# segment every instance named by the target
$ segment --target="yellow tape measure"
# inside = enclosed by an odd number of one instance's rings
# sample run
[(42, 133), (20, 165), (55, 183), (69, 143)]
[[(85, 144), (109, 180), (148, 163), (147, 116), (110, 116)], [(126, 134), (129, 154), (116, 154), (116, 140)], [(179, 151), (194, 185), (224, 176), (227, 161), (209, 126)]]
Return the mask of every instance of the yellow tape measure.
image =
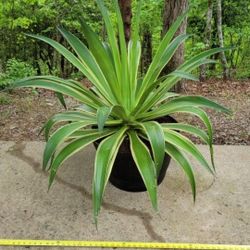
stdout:
[(231, 245), (211, 244), (175, 243), (161, 243), (147, 242), (149, 243), (143, 242), (120, 242), (98, 241), (77, 241), (71, 240), (73, 241), (65, 240), (28, 240), (22, 239), (24, 240), (18, 239), (0, 239), (0, 246), (34, 246), (53, 247), (51, 246), (58, 247), (84, 247), (107, 248), (130, 248), (134, 249), (138, 248), (151, 249), (171, 249), (194, 250), (250, 250), (250, 245)]

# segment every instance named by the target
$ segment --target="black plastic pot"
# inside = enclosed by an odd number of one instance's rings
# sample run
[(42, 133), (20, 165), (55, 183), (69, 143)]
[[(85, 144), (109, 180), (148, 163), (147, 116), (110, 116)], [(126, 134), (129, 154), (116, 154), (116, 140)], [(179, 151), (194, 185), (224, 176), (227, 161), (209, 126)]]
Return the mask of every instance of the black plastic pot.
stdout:
[[(119, 149), (116, 159), (113, 166), (109, 180), (114, 186), (122, 190), (127, 191), (134, 192), (138, 192), (147, 191), (143, 181), (141, 176), (134, 161), (130, 151), (130, 147), (128, 138), (125, 138)], [(169, 155), (165, 153), (164, 161), (157, 180), (158, 186), (162, 182), (166, 174), (166, 171), (169, 165), (171, 159)], [(176, 123), (175, 119), (169, 116), (157, 119), (158, 122), (163, 123)], [(151, 149), (149, 142), (145, 140), (142, 141), (148, 146), (151, 151)], [(95, 142), (94, 144), (97, 149), (100, 142)]]

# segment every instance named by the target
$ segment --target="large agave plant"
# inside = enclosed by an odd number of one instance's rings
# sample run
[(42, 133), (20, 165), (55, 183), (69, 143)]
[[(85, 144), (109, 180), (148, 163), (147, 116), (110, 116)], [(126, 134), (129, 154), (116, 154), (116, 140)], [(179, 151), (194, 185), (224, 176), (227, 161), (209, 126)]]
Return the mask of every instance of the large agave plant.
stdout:
[[(206, 107), (229, 114), (229, 110), (218, 104), (200, 96), (182, 96), (168, 91), (183, 78), (195, 80), (196, 78), (189, 73), (203, 64), (211, 63), (210, 56), (223, 50), (219, 48), (212, 49), (201, 53), (186, 61), (170, 74), (163, 77), (159, 77), (162, 70), (169, 61), (179, 46), (187, 39), (189, 35), (183, 34), (173, 37), (184, 19), (185, 15), (180, 16), (170, 28), (160, 44), (149, 68), (145, 75), (141, 76), (138, 71), (141, 54), (141, 45), (139, 37), (139, 23), (141, 0), (137, 5), (132, 38), (127, 47), (125, 41), (123, 23), (117, 0), (113, 0), (117, 18), (117, 28), (113, 27), (107, 10), (104, 5), (103, 0), (96, 0), (98, 6), (104, 19), (108, 38), (108, 42), (102, 42), (99, 38), (84, 21), (81, 21), (82, 28), (88, 47), (74, 35), (63, 28), (58, 29), (75, 53), (71, 52), (63, 46), (55, 41), (39, 35), (31, 35), (31, 37), (44, 41), (53, 47), (90, 80), (94, 86), (90, 90), (74, 80), (67, 80), (52, 76), (40, 76), (23, 79), (15, 83), (15, 87), (38, 87), (55, 91), (63, 102), (63, 95), (71, 96), (82, 104), (75, 109), (54, 115), (44, 126), (45, 134), (47, 142), (43, 158), (43, 168), (50, 170), (49, 185), (50, 187), (59, 168), (65, 160), (96, 140), (102, 139), (96, 153), (94, 168), (93, 187), (93, 201), (94, 217), (96, 222), (100, 209), (103, 194), (111, 172), (113, 164), (121, 144), (125, 138), (129, 138), (132, 155), (145, 184), (153, 206), (157, 211), (157, 177), (162, 164), (165, 152), (175, 160), (185, 172), (191, 185), (194, 199), (196, 191), (195, 180), (191, 165), (184, 153), (192, 155), (204, 168), (213, 174), (214, 170), (212, 140), (212, 126), (207, 115), (201, 108)], [(190, 113), (200, 118), (206, 127), (206, 131), (184, 123), (170, 124), (160, 124), (154, 120), (176, 112)], [(207, 162), (197, 148), (187, 137), (176, 131), (183, 131), (199, 137), (208, 145), (211, 153), (211, 165)], [(63, 125), (50, 135), (51, 130), (54, 125), (63, 121)], [(152, 150), (152, 156), (147, 146), (143, 143), (142, 138), (147, 139), (150, 143)]]

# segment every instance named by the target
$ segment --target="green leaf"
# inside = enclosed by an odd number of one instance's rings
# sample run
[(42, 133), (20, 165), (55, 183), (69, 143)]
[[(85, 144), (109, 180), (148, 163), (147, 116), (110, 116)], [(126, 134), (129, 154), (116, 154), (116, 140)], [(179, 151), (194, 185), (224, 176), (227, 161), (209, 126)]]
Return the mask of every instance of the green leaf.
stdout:
[[(177, 71), (185, 72), (188, 73), (195, 69), (204, 64), (212, 63), (216, 63), (215, 62), (214, 60), (206, 59), (209, 57), (220, 52), (229, 50), (229, 48), (216, 48), (208, 50), (207, 50), (197, 55), (186, 61), (181, 65), (177, 68)], [(163, 91), (167, 91), (169, 90), (181, 79), (183, 79), (180, 77), (176, 77), (173, 79), (174, 78), (166, 79), (165, 83), (163, 84), (163, 88), (158, 90), (159, 92), (165, 90)]]
[(93, 124), (93, 122), (87, 121), (83, 121), (79, 122), (76, 122), (65, 125), (60, 128), (55, 132), (51, 136), (46, 144), (46, 145), (43, 156), (43, 169), (47, 169), (46, 168), (50, 159), (55, 152), (57, 147), (65, 141), (71, 134), (80, 129), (89, 125)]
[[(158, 106), (156, 105), (162, 103), (160, 102), (164, 102), (168, 99), (175, 97), (180, 96), (180, 94), (173, 92), (166, 92), (162, 98), (155, 103), (154, 106)], [(152, 88), (152, 89), (149, 93), (148, 91), (148, 96), (146, 100), (146, 101), (152, 97), (155, 96), (155, 95), (157, 91), (157, 86), (156, 89)], [(141, 111), (136, 113), (145, 113), (140, 110)]]
[(182, 14), (184, 15), (179, 16), (176, 20), (171, 26), (161, 42), (150, 66), (143, 80), (143, 82), (140, 90), (139, 91), (137, 98), (137, 104), (135, 108), (135, 112), (138, 108), (141, 109), (141, 106), (144, 102), (148, 95), (151, 91), (149, 84), (151, 85), (155, 83), (157, 79), (157, 78), (164, 67), (171, 58), (174, 53), (178, 47), (188, 36), (187, 36), (183, 34), (177, 37), (170, 43), (174, 36), (187, 14), (187, 13)]
[(179, 96), (181, 97), (177, 97), (169, 102), (170, 103), (176, 103), (180, 102), (184, 104), (186, 103), (190, 105), (196, 105), (199, 107), (205, 107), (213, 109), (219, 112), (221, 112), (225, 113), (229, 115), (232, 115), (232, 111), (217, 103), (204, 97), (200, 96)]
[(105, 98), (111, 102), (116, 102), (116, 100), (113, 95), (114, 94), (111, 90), (109, 85), (102, 71), (97, 63), (94, 58), (94, 57), (85, 45), (78, 38), (68, 31), (61, 27), (61, 28), (58, 29), (63, 36), (68, 42), (74, 50), (78, 56), (78, 57), (88, 71), (88, 75), (86, 76), (90, 76), (90, 79), (96, 79), (94, 82), (95, 85), (102, 94), (104, 98)]
[(129, 41), (128, 46), (128, 65), (130, 80), (129, 78), (130, 85), (130, 89), (131, 107), (134, 107), (136, 94), (135, 90), (139, 90), (143, 79), (140, 81), (137, 80), (138, 76), (140, 62), (141, 56), (141, 45), (140, 41), (139, 32), (140, 25), (139, 25), (141, 13), (142, 0), (138, 0), (140, 1), (137, 1), (136, 10), (135, 14), (133, 16), (133, 20), (134, 24), (132, 28), (131, 40)]
[(100, 104), (101, 105), (104, 105), (102, 101), (97, 97), (87, 91), (83, 89), (81, 91), (72, 86), (66, 81), (62, 79), (55, 79), (54, 77), (44, 76), (42, 77), (31, 77), (16, 81), (13, 85), (14, 88), (29, 87), (35, 87), (47, 89), (66, 95), (70, 96), (81, 102), (85, 103), (94, 108), (98, 108)]
[(154, 72), (157, 71), (158, 66), (160, 61), (161, 61), (163, 55), (168, 48), (169, 44), (173, 38), (178, 29), (183, 21), (187, 14), (187, 13), (182, 14), (184, 15), (179, 16), (170, 28), (163, 38), (159, 46), (151, 64), (145, 76), (144, 81), (144, 83), (147, 87), (149, 79), (152, 79), (152, 75), (156, 73)]
[[(213, 55), (221, 52), (230, 50), (232, 48), (215, 48), (208, 50), (204, 51), (197, 55), (184, 62), (179, 68), (178, 66), (178, 70), (185, 70), (185, 71), (190, 69), (195, 64), (200, 61), (209, 57)], [(212, 62), (214, 61), (209, 61)]]
[(154, 121), (148, 121), (150, 122), (141, 123), (141, 125), (144, 130), (145, 131), (150, 143), (152, 150), (154, 158), (154, 160), (156, 168), (157, 176), (159, 175), (161, 169), (165, 154), (165, 144), (164, 133), (162, 128), (160, 124)]
[(193, 142), (186, 137), (182, 135), (181, 134), (171, 130), (165, 129), (164, 132), (165, 137), (165, 141), (175, 146), (181, 150), (183, 150), (192, 155), (196, 160), (200, 162), (200, 164), (206, 168), (209, 172), (213, 174), (214, 173), (212, 169), (209, 165), (206, 160), (195, 145), (194, 146)]
[[(165, 95), (166, 91), (170, 90), (176, 83), (182, 79), (182, 77), (175, 76), (171, 75), (171, 76), (167, 75), (165, 82), (164, 80), (156, 90), (154, 95), (149, 98), (144, 102), (137, 106), (133, 112), (135, 113), (144, 112), (151, 109), (156, 103), (158, 103), (161, 98)], [(200, 66), (204, 64), (210, 63), (214, 63), (214, 61), (206, 58), (212, 55), (227, 49), (219, 48), (215, 48), (217, 49), (213, 49), (203, 52), (187, 61), (177, 68), (177, 71), (188, 73)], [(145, 96), (149, 96), (147, 95), (152, 91), (150, 88), (145, 92)]]
[(58, 92), (55, 93), (58, 99), (64, 108), (67, 109), (67, 107), (65, 101), (65, 100), (62, 94)]
[[(160, 104), (160, 105), (165, 102), (167, 102), (165, 101), (171, 98), (179, 96), (179, 94), (172, 92), (166, 92), (166, 94), (155, 104), (156, 106)], [(154, 92), (151, 94), (154, 95)]]
[(210, 128), (209, 131), (209, 135), (202, 130), (198, 128), (191, 125), (179, 123), (171, 123), (161, 124), (163, 128), (172, 129), (176, 131), (183, 131), (199, 137), (200, 138), (207, 144), (209, 145), (209, 146), (211, 161), (214, 170), (215, 172), (215, 166), (213, 153), (212, 134), (212, 130), (210, 122), (208, 117), (200, 115), (200, 117), (205, 123), (208, 128)]
[(97, 110), (86, 104), (82, 104), (73, 108), (76, 110), (81, 110), (88, 113), (92, 115), (95, 115), (97, 112)]
[(170, 100), (169, 102), (165, 103), (151, 111), (143, 114), (139, 114), (138, 118), (147, 117), (151, 117), (151, 119), (154, 118), (164, 116), (172, 109), (174, 109), (180, 107), (188, 106), (193, 107), (191, 106), (198, 107), (205, 107), (213, 109), (217, 111), (222, 112), (228, 114), (232, 114), (232, 112), (228, 109), (219, 104), (201, 96), (180, 96)]
[(103, 0), (96, 0), (98, 7), (102, 14), (102, 16), (104, 20), (110, 46), (111, 51), (112, 53), (112, 57), (114, 61), (114, 65), (118, 82), (117, 89), (122, 90), (122, 85), (121, 87), (122, 81), (122, 74), (121, 61), (119, 49), (116, 38), (116, 36), (114, 28), (112, 26), (111, 19), (110, 21), (110, 16), (104, 4)]
[(181, 166), (188, 178), (189, 182), (191, 186), (193, 197), (194, 202), (196, 198), (196, 185), (195, 178), (193, 172), (192, 167), (188, 160), (186, 158), (181, 152), (178, 148), (168, 143), (166, 143), (166, 145), (165, 149), (166, 153), (170, 155), (172, 159), (173, 159)]
[(157, 179), (155, 165), (151, 157), (150, 153), (148, 149), (145, 145), (139, 138), (135, 131), (131, 130), (129, 132), (130, 143), (130, 147), (133, 158), (139, 171), (141, 175), (148, 192), (152, 205), (155, 210), (158, 210), (157, 199)]
[(69, 136), (68, 139), (72, 141), (72, 139), (78, 139), (82, 137), (86, 136), (87, 132), (88, 133), (92, 134), (91, 133), (95, 134), (96, 133), (101, 133), (99, 134), (104, 133), (109, 132), (109, 131), (113, 133), (117, 131), (117, 127), (111, 127), (107, 128), (103, 128), (105, 129), (101, 132), (97, 129), (93, 128), (88, 128), (90, 129), (84, 128), (86, 129), (76, 131)]
[(99, 74), (98, 76), (95, 71), (92, 71), (96, 68), (91, 68), (93, 61), (91, 61), (89, 65), (85, 63), (80, 60), (72, 53), (67, 49), (59, 43), (49, 38), (43, 36), (37, 35), (27, 35), (29, 36), (40, 40), (45, 42), (53, 47), (71, 63), (85, 75), (99, 90), (102, 95), (104, 99), (109, 97), (109, 94), (108, 94), (98, 78)]
[(161, 57), (158, 60), (154, 66), (154, 61), (153, 61), (148, 70), (143, 80), (142, 85), (140, 89), (137, 98), (138, 101), (136, 109), (138, 106), (140, 107), (147, 97), (148, 93), (147, 90), (150, 89), (151, 91), (151, 88), (155, 83), (158, 77), (162, 70), (167, 64), (170, 60), (178, 48), (189, 36), (190, 35), (183, 34), (178, 36), (162, 51)]
[(139, 68), (141, 56), (141, 45), (140, 41), (134, 41), (130, 40), (128, 44), (128, 61), (129, 77), (130, 77), (129, 81), (130, 85), (129, 87), (130, 97), (128, 97), (132, 100), (130, 101), (131, 105), (130, 109), (134, 106), (135, 98), (137, 89), (139, 90), (143, 79), (139, 80), (137, 79), (138, 77)]
[(115, 10), (117, 18), (118, 33), (119, 41), (119, 45), (121, 61), (121, 67), (122, 75), (121, 79), (123, 100), (124, 105), (127, 109), (131, 107), (131, 100), (130, 95), (131, 93), (130, 84), (128, 83), (129, 79), (128, 69), (127, 52), (125, 37), (124, 26), (120, 10), (119, 5), (117, 0), (112, 0), (114, 7), (115, 5)]
[(175, 70), (175, 71), (169, 74), (168, 76), (176, 76), (181, 78), (182, 79), (186, 79), (194, 81), (199, 81), (199, 78), (193, 75), (183, 71)]
[(93, 186), (93, 203), (94, 215), (95, 223), (97, 223), (97, 218), (99, 213), (103, 195), (107, 183), (114, 163), (117, 154), (120, 146), (124, 138), (127, 127), (122, 127), (121, 129), (112, 135), (103, 140), (98, 147), (96, 154), (94, 171)]
[(82, 121), (86, 120), (95, 123), (96, 117), (96, 115), (94, 114), (92, 115), (88, 113), (84, 112), (69, 111), (67, 112), (59, 113), (51, 117), (45, 124), (41, 130), (40, 133), (44, 130), (45, 130), (45, 138), (47, 142), (48, 140), (50, 131), (54, 125), (60, 122), (71, 122)]
[[(124, 106), (116, 105), (115, 106), (109, 107), (104, 106), (99, 108), (97, 112), (97, 121), (99, 130), (102, 130), (108, 118), (114, 119), (113, 117), (116, 117), (116, 120), (109, 120), (108, 122), (111, 126), (112, 122), (114, 124), (120, 124), (121, 119), (124, 121), (128, 121), (128, 117), (123, 107)], [(112, 115), (112, 118), (111, 116)]]
[(171, 129), (177, 131), (183, 131), (191, 134), (197, 136), (202, 139), (202, 141), (208, 144), (210, 143), (210, 141), (208, 135), (202, 130), (198, 128), (188, 124), (178, 123), (163, 123), (160, 125), (164, 128), (162, 129)]
[[(165, 112), (165, 115), (169, 115), (177, 112), (184, 113), (189, 113), (198, 117), (200, 118), (205, 125), (207, 127), (209, 139), (209, 140), (212, 145), (213, 132), (212, 125), (210, 120), (206, 113), (201, 109), (196, 107), (184, 106), (175, 106)], [(161, 117), (164, 115), (160, 115), (158, 116), (151, 116), (146, 118), (145, 120), (150, 120), (155, 119), (159, 117)]]
[(64, 162), (73, 155), (81, 150), (91, 143), (97, 140), (109, 135), (115, 131), (113, 130), (106, 129), (105, 131), (101, 132), (95, 131), (97, 130), (92, 130), (80, 131), (81, 133), (80, 138), (78, 137), (77, 139), (70, 143), (61, 150), (60, 151), (54, 158), (51, 164), (49, 182), (49, 188), (50, 188), (53, 182), (56, 175), (58, 169), (63, 163)]
[(89, 46), (90, 51), (91, 51), (99, 65), (103, 73), (108, 81), (110, 85), (113, 90), (115, 89), (118, 82), (117, 77), (115, 71), (115, 67), (113, 63), (113, 61), (112, 54), (109, 53), (104, 44), (100, 41), (98, 36), (87, 24), (83, 19), (80, 19), (81, 26), (84, 34)]
[(116, 105), (112, 107), (112, 112), (111, 110), (112, 115), (117, 117), (118, 118), (124, 120), (122, 121), (127, 121), (128, 119), (128, 117), (125, 110), (124, 110), (123, 106), (117, 105)]
[[(90, 89), (86, 87), (81, 83), (71, 79), (66, 80), (59, 78), (50, 76), (48, 79), (50, 79), (59, 83), (62, 83), (68, 86), (69, 86), (83, 94), (87, 97), (92, 100), (97, 104), (100, 105), (104, 105), (104, 104), (108, 105), (109, 103), (109, 102), (105, 100), (107, 99), (103, 99), (102, 94), (101, 96), (100, 91), (98, 95), (96, 95), (91, 91), (91, 87)], [(43, 78), (45, 77), (40, 76)]]

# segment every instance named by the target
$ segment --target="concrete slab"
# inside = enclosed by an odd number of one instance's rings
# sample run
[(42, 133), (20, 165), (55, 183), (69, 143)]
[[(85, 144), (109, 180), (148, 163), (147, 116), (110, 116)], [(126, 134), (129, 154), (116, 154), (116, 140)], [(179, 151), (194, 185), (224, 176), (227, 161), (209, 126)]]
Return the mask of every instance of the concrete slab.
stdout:
[[(109, 184), (106, 190), (103, 206), (99, 219), (99, 227), (98, 232), (92, 222), (91, 183), (93, 170), (94, 150), (93, 145), (79, 153), (66, 162), (59, 172), (55, 183), (49, 193), (47, 193), (47, 174), (41, 170), (41, 162), (44, 143), (40, 142), (22, 142), (18, 143), (1, 141), (0, 146), (0, 238), (59, 239), (92, 240), (133, 241), (188, 242), (234, 244), (250, 244), (250, 147), (242, 146), (215, 146), (217, 169), (217, 176), (216, 180), (200, 168), (199, 164), (195, 163), (198, 191), (197, 202), (193, 204), (190, 189), (182, 170), (172, 161), (164, 181), (159, 188), (159, 199), (160, 215), (154, 214), (146, 193), (130, 193), (119, 190)], [(199, 146), (202, 152), (208, 157), (208, 149), (204, 146)]]

